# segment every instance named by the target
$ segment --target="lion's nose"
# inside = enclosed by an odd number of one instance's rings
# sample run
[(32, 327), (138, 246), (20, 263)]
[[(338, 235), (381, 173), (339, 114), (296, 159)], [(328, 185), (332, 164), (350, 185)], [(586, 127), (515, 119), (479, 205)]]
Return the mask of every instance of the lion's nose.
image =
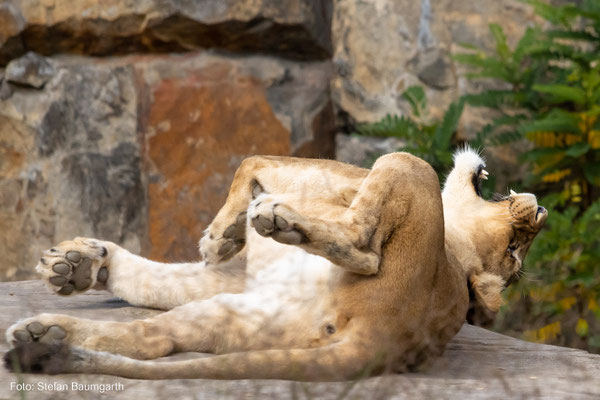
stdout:
[(540, 206), (538, 206), (537, 210), (537, 214), (543, 213), (547, 210), (544, 207)]

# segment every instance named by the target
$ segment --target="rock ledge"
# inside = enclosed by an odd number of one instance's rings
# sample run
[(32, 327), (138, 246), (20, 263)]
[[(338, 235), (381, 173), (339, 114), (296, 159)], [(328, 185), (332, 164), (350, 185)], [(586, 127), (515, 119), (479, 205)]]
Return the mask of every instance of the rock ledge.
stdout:
[[(572, 349), (529, 343), (471, 326), (465, 325), (449, 345), (443, 357), (438, 360), (431, 369), (423, 373), (376, 377), (357, 382), (310, 383), (270, 380), (219, 381), (213, 380), (179, 380), (151, 381), (133, 380), (100, 375), (66, 375), (48, 376), (22, 375), (23, 382), (32, 386), (26, 397), (38, 399), (67, 399), (74, 395), (89, 398), (107, 397), (117, 399), (161, 398), (202, 399), (277, 398), (281, 399), (314, 398), (426, 399), (441, 398), (495, 399), (500, 398), (600, 398), (600, 356)], [(71, 297), (59, 297), (48, 292), (40, 281), (0, 283), (0, 330), (5, 331), (15, 320), (43, 312), (56, 312), (95, 319), (128, 320), (156, 315), (161, 311), (136, 308), (103, 292), (90, 291), (83, 295)], [(1, 368), (0, 373), (0, 399), (19, 399), (19, 392), (14, 389), (20, 378)], [(187, 353), (165, 358), (164, 360), (198, 357), (203, 355)], [(2, 354), (8, 349), (3, 342), (0, 347)], [(103, 396), (100, 390), (106, 390)]]

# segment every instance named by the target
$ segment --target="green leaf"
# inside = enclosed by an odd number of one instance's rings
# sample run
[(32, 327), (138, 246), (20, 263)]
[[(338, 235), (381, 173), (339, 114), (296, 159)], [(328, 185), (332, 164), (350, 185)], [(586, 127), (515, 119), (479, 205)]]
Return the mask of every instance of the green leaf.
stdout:
[(576, 158), (581, 156), (589, 151), (591, 147), (588, 143), (580, 142), (568, 148), (565, 153), (566, 155), (571, 157)]
[(558, 148), (537, 148), (524, 153), (519, 157), (524, 160), (532, 162), (537, 160), (542, 157), (564, 153), (564, 149)]
[(434, 133), (433, 140), (434, 147), (439, 150), (442, 149), (447, 149), (450, 145), (451, 140), (454, 133), (457, 129), (458, 124), (464, 108), (464, 99), (460, 98), (457, 102), (451, 104), (443, 117), (441, 124), (438, 125)]
[(597, 186), (600, 186), (600, 163), (586, 163), (583, 167), (584, 174), (587, 180), (593, 184)]
[(542, 1), (536, 0), (524, 0), (524, 2), (531, 4), (534, 8), (536, 14), (542, 17), (555, 25), (559, 25), (568, 26), (572, 19), (576, 16), (571, 8), (565, 7), (557, 7)]
[(515, 78), (514, 74), (503, 61), (497, 59), (492, 57), (487, 57), (484, 53), (470, 54), (466, 54), (457, 54), (453, 55), (453, 58), (460, 63), (479, 68), (478, 72), (472, 73), (467, 75), (476, 78), (483, 77), (501, 79), (508, 82), (512, 82)]
[(530, 54), (531, 51), (539, 48), (539, 38), (541, 34), (539, 29), (531, 28), (527, 28), (524, 34), (519, 41), (517, 45), (513, 54), (513, 60), (516, 64), (520, 64), (523, 59), (526, 55)]
[(586, 94), (584, 90), (578, 87), (575, 87), (562, 84), (537, 84), (533, 86), (533, 89), (539, 92), (552, 95), (556, 102), (562, 102), (569, 101), (579, 105), (585, 104), (586, 98)]
[(412, 112), (417, 118), (423, 116), (427, 108), (427, 99), (424, 90), (421, 86), (411, 86), (404, 91), (401, 96), (404, 99), (408, 101), (411, 106)]
[(479, 47), (473, 44), (464, 42), (457, 42), (458, 46), (462, 47), (469, 50), (480, 51)]
[(471, 106), (478, 107), (498, 108), (506, 105), (511, 106), (515, 106), (524, 101), (525, 99), (525, 93), (515, 92), (511, 90), (487, 90), (477, 94), (464, 95), (465, 102)]
[(580, 134), (579, 123), (578, 117), (566, 111), (556, 108), (541, 118), (523, 124), (519, 127), (519, 131), (523, 134), (530, 132), (548, 131), (553, 132), (564, 132)]
[(380, 121), (373, 123), (367, 123), (359, 124), (356, 129), (357, 133), (369, 136), (377, 136), (406, 138), (410, 138), (416, 136), (420, 132), (419, 127), (414, 121), (404, 116), (398, 116), (396, 115), (392, 116), (388, 114)]
[(556, 38), (563, 39), (576, 40), (580, 40), (594, 42), (600, 40), (600, 38), (593, 34), (589, 32), (584, 31), (562, 30), (551, 30), (546, 33), (549, 38), (555, 39)]
[(504, 60), (508, 60), (510, 57), (510, 50), (507, 44), (506, 37), (501, 26), (497, 24), (490, 24), (489, 28), (493, 36), (496, 43), (496, 51), (499, 57)]

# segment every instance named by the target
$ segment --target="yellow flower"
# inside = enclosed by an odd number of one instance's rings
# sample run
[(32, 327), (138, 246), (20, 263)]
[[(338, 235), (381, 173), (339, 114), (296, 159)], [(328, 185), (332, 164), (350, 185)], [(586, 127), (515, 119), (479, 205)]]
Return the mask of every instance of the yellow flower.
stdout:
[(594, 298), (590, 298), (588, 304), (588, 308), (590, 311), (595, 312), (599, 310), (600, 308), (598, 304)]
[(590, 145), (592, 149), (600, 149), (600, 131), (596, 130), (593, 130), (589, 132), (588, 137), (588, 142)]
[(563, 311), (569, 310), (577, 301), (575, 297), (571, 296), (572, 297), (567, 297), (560, 300), (558, 303), (560, 307)]
[(579, 318), (576, 327), (576, 333), (580, 336), (586, 336), (589, 330), (589, 327), (588, 323), (585, 319)]
[(571, 169), (564, 169), (562, 170), (557, 171), (547, 174), (546, 174), (542, 177), (542, 181), (544, 182), (555, 183), (560, 181), (571, 173)]
[(537, 330), (528, 330), (524, 332), (524, 338), (529, 341), (544, 343), (554, 340), (560, 334), (561, 330), (561, 325), (559, 320), (555, 322), (547, 325)]
[(547, 286), (544, 286), (533, 288), (529, 291), (529, 295), (533, 300), (537, 302), (546, 301), (555, 301), (557, 295), (562, 289), (562, 283), (559, 281)]

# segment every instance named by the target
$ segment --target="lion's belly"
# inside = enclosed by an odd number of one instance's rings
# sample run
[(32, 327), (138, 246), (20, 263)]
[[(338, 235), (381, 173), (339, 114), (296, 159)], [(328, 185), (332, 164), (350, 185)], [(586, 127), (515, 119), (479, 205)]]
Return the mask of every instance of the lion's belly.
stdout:
[(251, 230), (247, 237), (246, 269), (248, 278), (247, 284), (248, 290), (269, 285), (282, 285), (288, 287), (291, 291), (300, 286), (306, 291), (312, 292), (316, 289), (320, 292), (326, 290), (331, 274), (332, 268), (336, 268), (331, 262), (322, 257), (310, 254), (298, 247), (279, 243), (269, 238), (265, 238), (257, 234), (254, 230)]
[(306, 347), (323, 339), (324, 327), (334, 322), (336, 317), (330, 295), (329, 280), (331, 269), (336, 267), (326, 259), (310, 254), (295, 246), (283, 245), (269, 238), (263, 238), (253, 231), (247, 237), (247, 279), (245, 292), (240, 295), (224, 295), (220, 296), (230, 307), (243, 314), (258, 316), (257, 325), (265, 324), (262, 330), (277, 332), (281, 335), (275, 347)]

